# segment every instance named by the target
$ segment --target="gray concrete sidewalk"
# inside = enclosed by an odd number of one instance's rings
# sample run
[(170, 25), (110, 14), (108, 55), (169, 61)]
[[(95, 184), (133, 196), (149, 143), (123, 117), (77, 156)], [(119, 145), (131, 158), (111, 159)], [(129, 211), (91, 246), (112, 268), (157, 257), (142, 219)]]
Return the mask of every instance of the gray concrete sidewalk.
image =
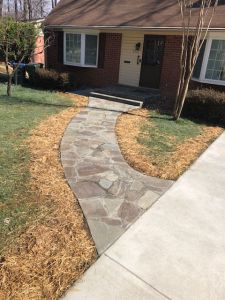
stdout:
[(162, 300), (166, 299), (179, 300), (225, 300), (225, 294), (225, 156), (225, 132), (193, 165), (169, 190), (116, 241), (85, 274), (83, 278), (66, 294), (64, 300)]

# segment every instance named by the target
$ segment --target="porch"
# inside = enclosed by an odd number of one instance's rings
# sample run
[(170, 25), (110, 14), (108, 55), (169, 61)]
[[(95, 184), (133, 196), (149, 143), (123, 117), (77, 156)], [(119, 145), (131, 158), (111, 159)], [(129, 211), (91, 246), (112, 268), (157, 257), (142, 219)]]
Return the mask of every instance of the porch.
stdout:
[(89, 94), (94, 97), (97, 98), (119, 102), (136, 106), (142, 106), (148, 103), (153, 100), (159, 100), (160, 98), (160, 94), (159, 90), (155, 89), (138, 87), (133, 87), (124, 85), (116, 84), (118, 85), (113, 85), (95, 89)]

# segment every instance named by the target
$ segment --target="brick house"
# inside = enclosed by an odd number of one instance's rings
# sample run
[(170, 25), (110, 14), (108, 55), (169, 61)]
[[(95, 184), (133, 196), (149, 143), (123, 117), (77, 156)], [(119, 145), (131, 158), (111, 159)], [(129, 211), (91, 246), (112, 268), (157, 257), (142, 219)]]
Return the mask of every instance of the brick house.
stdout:
[[(109, 0), (61, 0), (54, 10), (50, 13), (45, 22), (45, 29), (54, 31), (55, 35), (54, 43), (47, 49), (46, 58), (46, 64), (48, 68), (53, 68), (60, 71), (66, 71), (75, 73), (80, 84), (97, 87), (115, 84), (119, 84), (137, 87), (145, 87), (160, 90), (161, 95), (172, 99), (175, 95), (179, 76), (179, 60), (181, 48), (181, 40), (182, 32), (180, 12), (177, 0)], [(220, 1), (220, 5), (216, 12), (205, 44), (200, 54), (193, 76), (193, 82), (225, 87), (225, 1)]]
[(45, 60), (44, 42), (44, 34), (42, 28), (42, 26), (44, 19), (37, 19), (39, 20), (34, 20), (30, 22), (34, 23), (38, 31), (38, 33), (36, 39), (35, 47), (33, 55), (30, 58), (30, 62), (32, 63), (43, 64), (44, 66)]
[(34, 50), (34, 54), (31, 56), (30, 61), (31, 63), (35, 63), (44, 65), (45, 61), (44, 48), (44, 35), (40, 33), (39, 33), (36, 39), (35, 49)]

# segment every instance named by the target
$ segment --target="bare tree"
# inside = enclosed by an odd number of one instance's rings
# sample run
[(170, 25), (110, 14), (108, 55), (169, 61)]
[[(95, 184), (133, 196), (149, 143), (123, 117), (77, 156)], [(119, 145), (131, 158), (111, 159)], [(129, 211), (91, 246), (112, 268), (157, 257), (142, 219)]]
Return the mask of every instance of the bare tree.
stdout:
[(33, 16), (33, 11), (32, 0), (27, 0), (28, 6), (28, 20), (32, 20)]
[(44, 1), (42, 0), (40, 2), (40, 13), (41, 19), (44, 15)]
[(52, 6), (52, 10), (57, 4), (57, 0), (51, 0)]
[(0, 0), (0, 17), (2, 17), (3, 13), (3, 0)]
[(188, 90), (190, 82), (197, 59), (204, 42), (207, 36), (209, 29), (211, 25), (215, 10), (218, 4), (218, 0), (200, 0), (196, 1), (190, 0), (178, 0), (182, 21), (182, 27), (183, 31), (182, 40), (182, 46), (180, 60), (180, 75), (176, 98), (173, 112), (173, 116), (175, 120), (179, 119), (184, 105)]
[[(51, 8), (52, 4), (52, 1), (48, 0), (0, 0), (0, 6), (2, 2), (3, 4), (3, 11), (2, 15), (7, 17), (11, 17), (17, 20), (32, 20), (42, 18), (46, 16)], [(53, 6), (55, 5), (56, 1), (57, 0), (53, 0)]]
[[(14, 75), (22, 62), (28, 57), (32, 54), (35, 48), (35, 43), (37, 34), (37, 30), (34, 23), (33, 25), (31, 22), (19, 22), (11, 18), (2, 18), (0, 21), (0, 50), (3, 56), (6, 68), (8, 80), (7, 89), (7, 95), (11, 97), (12, 91), (12, 80)], [(12, 72), (9, 71), (9, 62), (13, 60), (17, 63), (16, 64)]]
[(28, 9), (27, 6), (28, 8), (27, 1), (28, 0), (23, 0), (21, 10), (22, 8), (22, 19), (25, 20), (27, 19), (27, 13)]
[[(43, 45), (37, 46), (36, 43), (36, 39), (39, 29), (34, 22), (19, 22), (12, 18), (1, 18), (0, 23), (0, 51), (4, 59), (8, 79), (7, 90), (7, 95), (11, 97), (12, 91), (12, 84), (13, 78), (15, 74), (20, 66), (22, 62), (27, 62), (31, 57), (39, 54), (44, 52), (47, 47), (49, 47), (56, 37), (52, 31), (47, 32), (47, 36), (45, 40)], [(9, 65), (12, 60), (15, 62), (14, 67), (12, 72), (10, 72)]]
[(18, 20), (18, 4), (17, 0), (14, 0), (14, 7), (15, 15), (15, 19)]

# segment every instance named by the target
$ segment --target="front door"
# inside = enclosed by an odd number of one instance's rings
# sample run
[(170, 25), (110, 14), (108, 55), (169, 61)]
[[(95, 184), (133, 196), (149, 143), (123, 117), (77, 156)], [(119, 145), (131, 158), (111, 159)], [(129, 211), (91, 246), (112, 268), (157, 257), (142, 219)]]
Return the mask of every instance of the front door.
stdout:
[(161, 36), (155, 36), (145, 35), (144, 42), (142, 61), (141, 72), (140, 77), (140, 81), (139, 85), (142, 87), (145, 87), (158, 89), (160, 85), (161, 70), (162, 66), (163, 55), (164, 53), (165, 37)]

